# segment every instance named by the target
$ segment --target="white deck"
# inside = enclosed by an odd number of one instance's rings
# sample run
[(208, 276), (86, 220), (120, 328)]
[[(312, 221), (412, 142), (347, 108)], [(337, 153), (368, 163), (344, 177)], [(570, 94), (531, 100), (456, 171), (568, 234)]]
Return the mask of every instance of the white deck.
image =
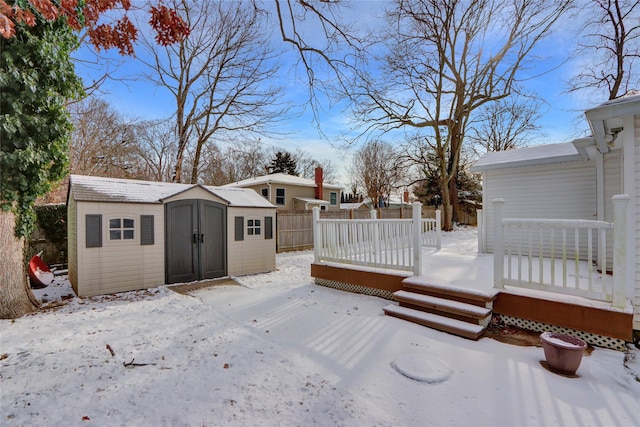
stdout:
[[(418, 281), (438, 286), (457, 289), (469, 289), (489, 295), (495, 295), (499, 290), (493, 287), (493, 254), (479, 253), (473, 248), (473, 244), (460, 246), (459, 242), (455, 242), (448, 248), (447, 240), (443, 238), (443, 247), (439, 250), (428, 248), (423, 248), (422, 267), (422, 276), (412, 278), (412, 281)], [(577, 303), (586, 306), (613, 309), (610, 303), (576, 296), (515, 287), (511, 286), (505, 286), (505, 291), (553, 301)], [(585, 276), (581, 274), (578, 278), (581, 286), (587, 286), (587, 281)], [(545, 265), (543, 274), (548, 277), (551, 273), (548, 265)], [(585, 271), (586, 263), (582, 261), (580, 271)], [(601, 277), (600, 273), (593, 271), (594, 277)], [(633, 310), (628, 303), (628, 307), (621, 311)], [(538, 265), (534, 258), (534, 265)]]

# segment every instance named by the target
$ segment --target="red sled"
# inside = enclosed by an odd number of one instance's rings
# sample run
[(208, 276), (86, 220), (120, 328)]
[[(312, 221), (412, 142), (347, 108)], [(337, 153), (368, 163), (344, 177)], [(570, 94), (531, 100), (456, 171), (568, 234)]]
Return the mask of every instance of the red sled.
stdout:
[(48, 266), (38, 255), (34, 255), (30, 260), (28, 266), (28, 274), (30, 279), (31, 287), (35, 289), (43, 288), (49, 285), (53, 280), (54, 276)]

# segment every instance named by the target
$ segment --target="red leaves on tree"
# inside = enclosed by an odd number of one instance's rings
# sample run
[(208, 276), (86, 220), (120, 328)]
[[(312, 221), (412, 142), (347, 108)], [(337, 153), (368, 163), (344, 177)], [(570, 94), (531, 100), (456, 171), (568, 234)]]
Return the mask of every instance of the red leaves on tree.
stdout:
[(156, 40), (160, 45), (165, 46), (180, 41), (185, 37), (189, 35), (190, 30), (175, 10), (167, 8), (163, 4), (158, 7), (152, 6), (150, 10), (151, 16), (149, 23), (154, 29), (156, 32)]
[[(49, 22), (62, 17), (66, 18), (68, 25), (75, 30), (86, 28), (91, 43), (98, 49), (117, 48), (122, 55), (133, 55), (133, 43), (137, 38), (137, 30), (126, 15), (110, 23), (99, 23), (99, 19), (105, 12), (118, 8), (128, 11), (131, 7), (131, 0), (87, 0), (81, 9), (78, 5), (78, 0), (61, 0), (54, 2), (50, 0), (29, 0), (30, 9), (23, 9), (16, 5), (9, 5), (6, 0), (0, 0), (0, 36), (6, 39), (15, 36), (15, 24), (22, 23), (31, 26), (36, 25), (36, 13)], [(160, 5), (150, 7), (150, 24), (156, 32), (156, 39), (160, 45), (166, 45), (174, 43), (189, 35), (189, 28), (175, 10), (166, 7), (159, 1)]]
[(117, 48), (122, 55), (132, 55), (134, 51), (133, 48), (133, 43), (137, 38), (137, 30), (126, 16), (116, 22), (116, 26), (104, 24), (88, 29), (88, 33), (91, 44), (100, 49)]

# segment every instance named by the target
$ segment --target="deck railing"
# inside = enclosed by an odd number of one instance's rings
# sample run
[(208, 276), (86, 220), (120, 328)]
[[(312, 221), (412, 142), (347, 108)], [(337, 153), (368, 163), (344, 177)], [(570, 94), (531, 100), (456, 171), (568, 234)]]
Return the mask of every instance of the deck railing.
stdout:
[[(626, 194), (613, 197), (614, 211), (614, 223), (601, 221), (583, 220), (537, 219), (517, 219), (503, 218), (504, 199), (493, 200), (494, 210), (494, 286), (501, 289), (506, 285), (580, 296), (610, 302), (617, 307), (624, 307), (627, 298), (626, 275), (626, 211), (629, 198)], [(613, 248), (612, 253), (607, 254), (607, 242), (608, 238)], [(608, 268), (607, 259), (612, 259), (612, 268)]]
[(320, 219), (319, 214), (319, 208), (314, 208), (314, 252), (315, 262), (325, 261), (408, 271), (413, 271), (415, 275), (420, 275), (420, 264), (421, 248), (426, 246), (440, 248), (441, 244), (440, 225), (440, 211), (436, 211), (436, 219), (421, 219), (421, 203), (413, 203), (413, 219), (376, 219), (376, 212), (372, 211), (372, 219), (360, 220)]

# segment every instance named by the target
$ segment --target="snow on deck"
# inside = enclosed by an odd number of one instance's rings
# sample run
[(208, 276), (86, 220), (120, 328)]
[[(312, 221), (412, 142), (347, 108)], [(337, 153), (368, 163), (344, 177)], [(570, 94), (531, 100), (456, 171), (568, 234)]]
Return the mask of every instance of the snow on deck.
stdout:
[[(493, 253), (477, 253), (477, 230), (472, 227), (460, 227), (453, 233), (443, 232), (442, 237), (442, 249), (424, 248), (422, 259), (422, 274), (408, 279), (413, 282), (423, 283), (449, 289), (462, 289), (482, 295), (494, 295), (498, 290), (494, 287), (493, 264)], [(535, 290), (513, 286), (504, 286), (509, 292), (557, 302), (576, 303), (585, 306), (615, 310), (609, 302), (600, 301), (575, 295), (567, 295), (550, 291)], [(580, 261), (578, 276), (578, 288), (585, 291), (588, 287), (588, 267), (586, 261)], [(592, 285), (595, 291), (600, 290), (603, 286), (610, 287), (611, 276), (607, 276), (604, 284), (601, 274), (593, 268), (592, 274)], [(573, 260), (571, 259), (567, 276), (569, 286), (575, 286), (576, 277)], [(551, 267), (548, 259), (543, 259), (543, 277), (546, 283), (550, 281), (551, 273)], [(533, 270), (532, 279), (535, 284), (539, 280), (539, 267), (537, 258), (533, 256), (532, 262)], [(556, 260), (555, 274), (555, 282), (557, 286), (562, 283), (561, 260)], [(523, 257), (523, 267), (522, 280), (527, 282), (528, 278), (527, 260)], [(517, 279), (516, 265), (518, 261), (515, 256), (511, 259), (512, 267), (512, 279)], [(628, 311), (632, 309), (629, 304), (625, 308), (616, 311)], [(505, 267), (507, 262), (505, 258)]]

